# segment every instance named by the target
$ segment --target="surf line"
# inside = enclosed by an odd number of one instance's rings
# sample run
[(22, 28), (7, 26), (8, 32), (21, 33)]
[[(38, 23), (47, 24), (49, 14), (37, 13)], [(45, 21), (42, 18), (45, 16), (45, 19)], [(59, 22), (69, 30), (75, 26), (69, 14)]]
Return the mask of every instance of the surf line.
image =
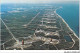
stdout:
[(75, 36), (75, 37), (79, 39), (75, 32), (73, 31), (63, 18), (57, 13), (56, 12), (57, 8), (54, 12), (55, 13), (59, 16), (66, 25), (73, 33)]

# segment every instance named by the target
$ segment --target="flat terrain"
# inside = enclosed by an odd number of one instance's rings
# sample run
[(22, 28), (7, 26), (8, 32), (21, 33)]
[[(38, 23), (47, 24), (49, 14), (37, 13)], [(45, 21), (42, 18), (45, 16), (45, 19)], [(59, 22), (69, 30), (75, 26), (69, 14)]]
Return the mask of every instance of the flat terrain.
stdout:
[[(11, 50), (15, 49), (20, 50), (78, 50), (79, 48), (79, 40), (76, 34), (72, 31), (63, 18), (59, 16), (56, 12), (56, 9), (60, 8), (58, 6), (57, 8), (48, 6), (43, 8), (42, 6), (42, 9), (40, 8), (41, 6), (39, 8), (38, 6), (35, 10), (35, 7), (29, 10), (25, 11), (25, 10), (20, 12), (10, 11), (12, 12), (7, 12), (4, 14), (2, 14), (2, 18), (1, 21), (2, 19), (1, 30), (1, 38), (2, 36), (1, 41), (2, 39), (1, 44), (2, 42), (1, 47), (1, 49), (4, 50)], [(24, 40), (24, 45), (22, 45), (22, 40)]]

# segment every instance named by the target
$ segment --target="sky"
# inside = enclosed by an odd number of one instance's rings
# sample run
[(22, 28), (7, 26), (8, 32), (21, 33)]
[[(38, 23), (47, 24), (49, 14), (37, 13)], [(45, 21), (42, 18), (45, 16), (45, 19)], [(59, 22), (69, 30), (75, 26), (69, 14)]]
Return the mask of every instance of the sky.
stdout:
[(1, 3), (55, 3), (67, 1), (79, 1), (77, 0), (1, 0)]

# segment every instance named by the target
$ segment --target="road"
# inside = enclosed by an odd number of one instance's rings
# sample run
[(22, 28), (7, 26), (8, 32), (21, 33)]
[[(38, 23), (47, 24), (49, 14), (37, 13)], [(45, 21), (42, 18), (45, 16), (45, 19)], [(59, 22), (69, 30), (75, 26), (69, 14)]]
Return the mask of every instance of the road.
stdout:
[(38, 13), (37, 14), (34, 18), (33, 16), (33, 20), (32, 18), (31, 20), (27, 25), (26, 27), (28, 27), (28, 25), (30, 25), (35, 18), (40, 14), (40, 12)]
[[(19, 41), (13, 34), (7, 26), (4, 21), (0, 18), (2, 22), (5, 26), (8, 31), (13, 38), (15, 41), (16, 39), (17, 44), (20, 45), (20, 46), (23, 51), (23, 48)], [(37, 13), (38, 14), (34, 17), (33, 18), (27, 25), (27, 26), (32, 23), (32, 22), (40, 13), (41, 12)], [(4, 44), (7, 42), (3, 43), (3, 48), (4, 46)]]
[(16, 40), (17, 44), (19, 44), (20, 45), (22, 50), (23, 50), (23, 48), (20, 44), (19, 40), (16, 38), (15, 37), (13, 34), (7, 26), (4, 21), (0, 18), (3, 23), (8, 31), (10, 33), (14, 40)]

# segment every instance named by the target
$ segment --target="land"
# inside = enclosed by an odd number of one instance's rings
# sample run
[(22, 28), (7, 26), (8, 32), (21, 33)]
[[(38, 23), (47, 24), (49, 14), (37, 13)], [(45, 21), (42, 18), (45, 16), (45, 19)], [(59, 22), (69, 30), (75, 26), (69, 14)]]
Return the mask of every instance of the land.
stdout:
[[(56, 13), (56, 10), (60, 8), (57, 8), (49, 6), (47, 7), (46, 7), (42, 9), (32, 9), (28, 11), (16, 12), (10, 11), (12, 12), (7, 12), (7, 13), (2, 15), (3, 18), (1, 19), (2, 23), (1, 32), (2, 40), (1, 49), (4, 50), (79, 50), (79, 39), (75, 33), (69, 26), (61, 16)], [(22, 40), (24, 40), (24, 44), (22, 44)]]

